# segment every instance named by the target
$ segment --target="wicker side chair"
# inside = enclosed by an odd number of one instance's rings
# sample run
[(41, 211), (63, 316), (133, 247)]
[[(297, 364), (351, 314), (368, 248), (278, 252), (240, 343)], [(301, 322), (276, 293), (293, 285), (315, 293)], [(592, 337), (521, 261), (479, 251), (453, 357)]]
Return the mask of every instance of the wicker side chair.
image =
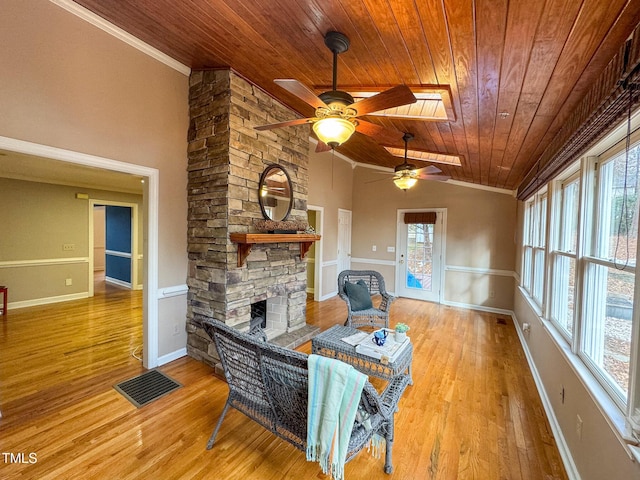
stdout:
[[(207, 450), (213, 447), (225, 416), (230, 407), (236, 409), (274, 434), (300, 450), (306, 451), (308, 397), (308, 371), (306, 354), (269, 343), (252, 334), (243, 333), (217, 320), (211, 319), (200, 319), (204, 329), (214, 341), (220, 357), (229, 389), (227, 401), (207, 445)], [(348, 447), (347, 462), (368, 445), (376, 433), (385, 440), (385, 455), (384, 472), (392, 473), (392, 450), (394, 435), (394, 414), (398, 407), (398, 402), (410, 380), (408, 375), (399, 375), (388, 384), (381, 394), (369, 382), (365, 384), (359, 404), (360, 418), (355, 421)]]
[[(391, 295), (387, 293), (383, 276), (379, 272), (371, 270), (344, 270), (338, 276), (338, 294), (345, 301), (347, 305), (348, 316), (345, 325), (355, 328), (366, 326), (370, 326), (376, 328), (389, 328), (389, 319), (390, 307), (395, 298)], [(370, 296), (378, 294), (382, 297), (378, 307), (373, 307), (361, 310), (354, 310), (352, 303), (346, 291), (346, 282), (356, 283), (359, 281), (363, 281), (367, 288)]]

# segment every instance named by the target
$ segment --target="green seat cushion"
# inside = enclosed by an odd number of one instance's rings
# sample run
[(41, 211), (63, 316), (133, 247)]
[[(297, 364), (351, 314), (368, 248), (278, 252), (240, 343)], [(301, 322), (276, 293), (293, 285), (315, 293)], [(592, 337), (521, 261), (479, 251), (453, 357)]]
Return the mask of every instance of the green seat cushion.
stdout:
[(345, 286), (345, 290), (350, 302), (352, 312), (353, 311), (358, 311), (373, 308), (371, 297), (366, 283), (362, 280), (358, 280), (357, 283), (346, 282)]

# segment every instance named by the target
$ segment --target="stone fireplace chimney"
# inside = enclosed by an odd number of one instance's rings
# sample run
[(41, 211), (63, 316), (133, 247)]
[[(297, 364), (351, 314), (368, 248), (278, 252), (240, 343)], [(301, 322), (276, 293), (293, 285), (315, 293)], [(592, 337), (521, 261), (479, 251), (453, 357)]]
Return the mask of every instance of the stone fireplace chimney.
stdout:
[(189, 256), (187, 330), (189, 355), (213, 365), (218, 359), (209, 337), (201, 328), (202, 318), (215, 318), (242, 330), (249, 328), (253, 303), (267, 300), (278, 313), (277, 319), (270, 322), (267, 312), (267, 328), (271, 330), (269, 337), (306, 328), (306, 262), (300, 258), (299, 244), (290, 243), (254, 245), (244, 265), (237, 267), (237, 245), (229, 240), (229, 233), (254, 233), (253, 221), (262, 217), (258, 199), (258, 186), (261, 173), (268, 165), (276, 164), (288, 171), (293, 187), (293, 204), (289, 220), (306, 220), (309, 135), (308, 126), (291, 127), (262, 132), (254, 131), (254, 126), (296, 118), (295, 113), (231, 70), (193, 71), (190, 78), (190, 118), (188, 156), (188, 252)]

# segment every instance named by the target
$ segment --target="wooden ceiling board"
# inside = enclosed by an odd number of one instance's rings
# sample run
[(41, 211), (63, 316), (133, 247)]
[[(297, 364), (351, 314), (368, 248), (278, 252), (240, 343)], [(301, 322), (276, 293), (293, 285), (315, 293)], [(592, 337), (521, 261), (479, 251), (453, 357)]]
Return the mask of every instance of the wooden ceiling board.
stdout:
[(476, 53), (476, 34), (474, 20), (474, 11), (471, 3), (452, 0), (444, 0), (447, 22), (449, 26), (450, 42), (454, 64), (455, 76), (460, 104), (460, 121), (462, 128), (453, 132), (458, 148), (458, 153), (463, 154), (467, 160), (467, 164), (463, 166), (463, 171), (472, 183), (480, 183), (480, 164), (478, 142), (477, 70)]
[[(585, 3), (582, 7), (563, 49), (561, 56), (547, 85), (543, 99), (541, 100), (529, 133), (522, 143), (520, 151), (514, 161), (514, 165), (504, 183), (509, 184), (519, 183), (532, 168), (547, 146), (562, 127), (585, 94), (589, 91), (593, 83), (618, 51), (640, 20), (640, 2), (628, 2), (622, 10), (620, 6), (625, 2), (616, 1), (609, 4), (601, 3), (599, 11), (593, 12), (597, 20), (593, 20), (590, 15), (583, 13), (594, 7), (592, 3)], [(594, 21), (604, 22), (613, 17), (604, 15), (603, 7), (619, 14), (612, 27), (610, 24), (608, 32), (601, 26), (599, 35), (600, 41), (592, 40), (591, 53), (584, 61), (589, 62), (580, 69), (579, 73), (572, 78), (567, 74), (566, 81), (560, 72), (570, 72), (572, 68), (565, 66), (588, 56), (575, 51), (588, 39), (582, 32), (594, 28)], [(553, 108), (549, 106), (553, 98), (557, 103)], [(565, 82), (572, 86), (568, 92)], [(559, 98), (564, 97), (561, 104)]]
[(489, 159), (489, 162), (481, 166), (480, 183), (488, 184), (494, 161), (492, 157), (493, 149), (493, 136), (496, 126), (496, 118), (498, 111), (498, 96), (500, 84), (500, 75), (502, 59), (502, 48), (504, 41), (508, 4), (507, 0), (477, 0), (477, 7), (476, 25), (477, 33), (477, 53), (478, 63), (477, 82), (479, 138), (479, 154), (481, 159)]
[[(438, 84), (449, 85), (453, 100), (453, 106), (456, 113), (456, 121), (448, 123), (437, 123), (437, 128), (442, 142), (439, 146), (439, 151), (456, 152), (468, 156), (464, 127), (460, 117), (461, 107), (456, 79), (456, 73), (454, 69), (453, 53), (449, 36), (450, 30), (443, 2), (439, 0), (427, 0), (416, 3), (418, 14), (417, 20), (421, 23), (425, 32), (436, 74), (436, 80)], [(471, 168), (466, 162), (451, 176), (458, 180), (471, 178)], [(419, 134), (415, 140), (419, 142)], [(437, 137), (433, 134), (432, 139)]]
[[(271, 3), (270, 11), (262, 2), (246, 1), (229, 2), (218, 0), (214, 3), (201, 0), (205, 4), (211, 3), (210, 12), (222, 22), (229, 22), (239, 27), (236, 32), (219, 37), (219, 41), (225, 42), (228, 36), (237, 37), (238, 43), (231, 58), (227, 59), (227, 64), (253, 81), (257, 73), (269, 81), (261, 86), (271, 93), (278, 88), (273, 83), (274, 78), (294, 78), (308, 85), (319, 75), (323, 75), (331, 81), (332, 55), (324, 46), (323, 34), (315, 31), (310, 35), (304, 35), (296, 28), (289, 32), (292, 12), (282, 16), (282, 5)], [(253, 44), (242, 44), (248, 30), (257, 43)], [(227, 10), (233, 11), (236, 15), (230, 18), (219, 13)], [(282, 76), (282, 71), (292, 71), (293, 75)], [(269, 11), (278, 13), (275, 18), (268, 14)], [(200, 67), (214, 67), (218, 65), (201, 65)], [(265, 43), (270, 48), (264, 48)], [(256, 56), (260, 59), (258, 65)], [(274, 22), (278, 26), (274, 29)]]
[(425, 33), (420, 22), (416, 21), (418, 14), (414, 0), (394, 0), (389, 2), (391, 8), (393, 21), (398, 26), (400, 35), (403, 40), (405, 52), (409, 61), (413, 68), (413, 79), (403, 78), (402, 82), (409, 85), (418, 84), (433, 84), (437, 83), (436, 75), (431, 57), (431, 53), (427, 44)]
[(536, 33), (526, 74), (523, 83), (517, 110), (513, 112), (515, 128), (510, 132), (505, 151), (496, 171), (497, 175), (489, 180), (492, 184), (503, 185), (507, 178), (517, 157), (522, 149), (527, 135), (536, 135), (536, 131), (532, 129), (534, 118), (538, 112), (538, 108), (561, 52), (566, 38), (569, 34), (579, 11), (580, 3), (561, 0), (550, 0), (544, 10)]
[[(506, 168), (505, 157), (510, 134), (514, 126), (522, 89), (530, 62), (536, 34), (539, 26), (543, 10), (544, 2), (529, 2), (525, 0), (520, 0), (516, 2), (509, 2), (509, 10), (506, 26), (503, 59), (500, 76), (501, 80), (498, 103), (498, 116), (496, 122), (490, 164), (495, 166), (496, 175), (494, 182), (500, 177), (500, 173)], [(520, 45), (516, 51), (508, 46), (516, 44)], [(500, 116), (504, 111), (508, 116)], [(507, 166), (510, 160), (506, 159)]]
[[(528, 0), (284, 0), (108, 0), (76, 0), (80, 4), (138, 38), (192, 68), (229, 67), (293, 109), (292, 115), (313, 116), (314, 109), (273, 82), (277, 78), (294, 78), (311, 88), (332, 83), (332, 55), (323, 42), (327, 31), (343, 31), (351, 41), (350, 49), (339, 57), (338, 85), (369, 87), (409, 84), (440, 84), (450, 88), (456, 121), (439, 122), (369, 116), (367, 121), (416, 135), (415, 147), (463, 156), (463, 165), (444, 172), (457, 180), (515, 190), (607, 65), (640, 21), (640, 2), (633, 0), (532, 1)], [(358, 162), (393, 167), (395, 161), (376, 141), (357, 134), (338, 150)], [(510, 113), (505, 119), (499, 115), (502, 111)]]
[(377, 31), (387, 56), (386, 61), (394, 64), (397, 75), (386, 82), (394, 84), (400, 83), (409, 84), (414, 84), (419, 83), (418, 75), (411, 57), (409, 56), (406, 45), (397, 23), (394, 17), (393, 12), (386, 0), (363, 0), (363, 3)]
[[(367, 58), (368, 62), (357, 63), (360, 67), (353, 78), (343, 78), (340, 83), (344, 84), (363, 85), (368, 84), (364, 80), (367, 76), (371, 77), (374, 86), (392, 83), (396, 84), (400, 82), (401, 75), (393, 58), (387, 48), (377, 26), (373, 20), (365, 3), (359, 0), (340, 0), (343, 13), (347, 18), (343, 23), (350, 22), (357, 33), (355, 37), (350, 36), (351, 44), (349, 51), (349, 55), (360, 60)], [(316, 82), (316, 85), (326, 84), (329, 82)], [(342, 31), (340, 23), (337, 30)], [(335, 2), (326, 2), (330, 4)]]

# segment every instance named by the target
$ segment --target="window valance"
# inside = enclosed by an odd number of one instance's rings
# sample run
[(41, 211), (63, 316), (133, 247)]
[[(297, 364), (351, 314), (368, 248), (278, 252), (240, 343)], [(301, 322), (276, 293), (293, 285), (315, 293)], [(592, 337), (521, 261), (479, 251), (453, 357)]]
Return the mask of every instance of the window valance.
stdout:
[(404, 215), (404, 224), (435, 224), (437, 216), (436, 212), (406, 212)]

